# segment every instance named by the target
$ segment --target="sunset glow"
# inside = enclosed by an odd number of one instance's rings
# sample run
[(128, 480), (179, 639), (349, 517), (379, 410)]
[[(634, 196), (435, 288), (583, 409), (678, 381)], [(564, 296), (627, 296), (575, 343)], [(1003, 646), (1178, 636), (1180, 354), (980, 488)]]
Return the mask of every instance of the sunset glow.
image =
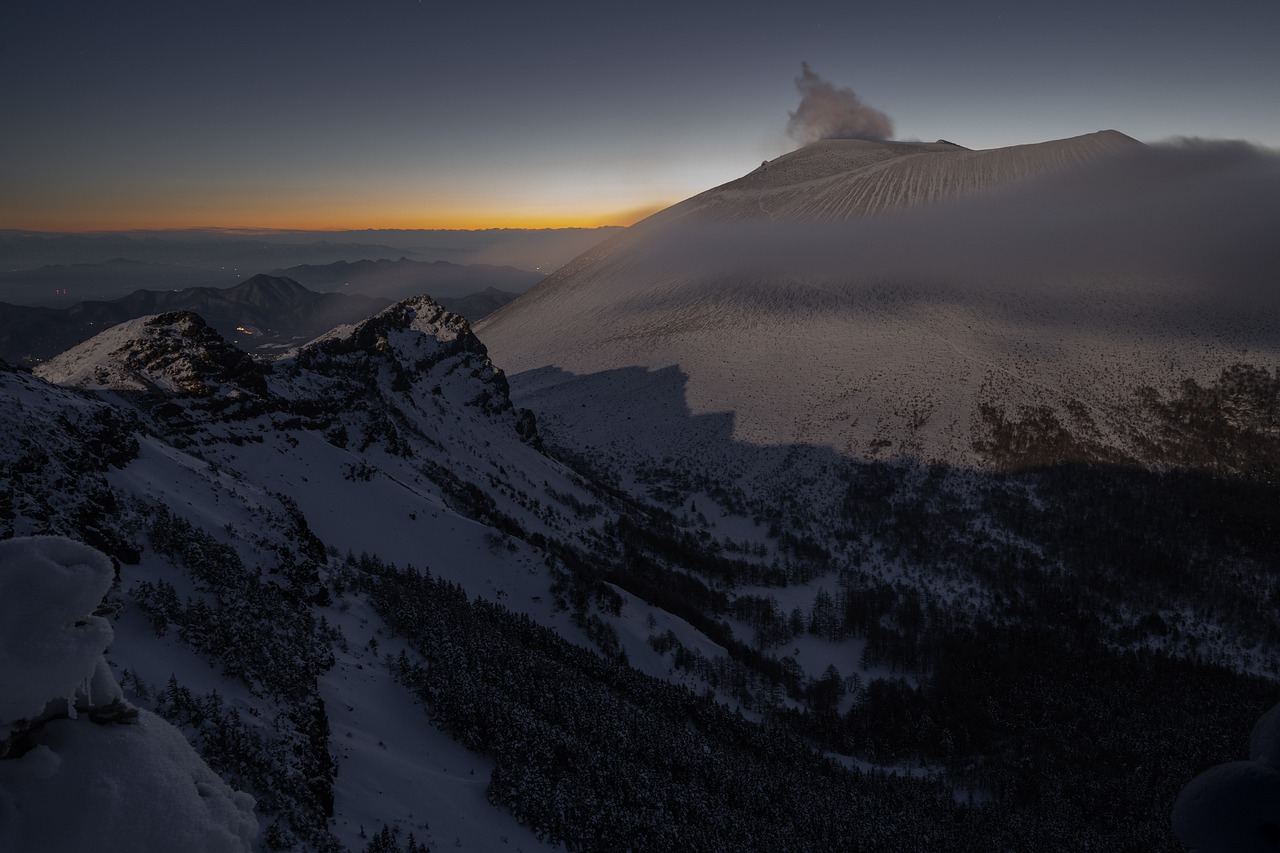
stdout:
[(1272, 37), (1280, 27), (1280, 5), (1240, 1), (1217, 7), (1154, 5), (1018, 8), (988, 2), (866, 9), (831, 3), (796, 14), (758, 15), (735, 6), (667, 4), (613, 10), (607, 22), (586, 5), (489, 9), (384, 0), (372, 11), (341, 3), (277, 3), (254, 9), (200, 2), (178, 13), (163, 4), (18, 4), (0, 60), (5, 85), (4, 134), (0, 134), (0, 229), (78, 230), (250, 226), (320, 229), (377, 227), (510, 228), (627, 224), (668, 204), (737, 177), (808, 140), (787, 131), (802, 94), (795, 86), (803, 68), (820, 72), (833, 91), (853, 90), (897, 140), (948, 139), (970, 148), (992, 148), (1114, 128), (1146, 142), (1178, 136), (1238, 139), (1280, 148), (1280, 122), (1272, 90), (1280, 68)]
[(323, 209), (255, 206), (251, 209), (233, 206), (215, 208), (208, 206), (142, 207), (136, 210), (122, 209), (114, 213), (88, 209), (40, 211), (29, 207), (27, 214), (11, 221), (0, 221), (0, 229), (41, 232), (95, 232), (149, 230), (229, 229), (246, 231), (286, 229), (316, 231), (343, 231), (365, 229), (455, 229), (460, 230), (505, 229), (588, 228), (631, 225), (677, 200), (662, 202), (612, 213), (591, 210), (551, 209), (506, 210), (462, 205), (438, 211), (401, 210), (355, 205)]

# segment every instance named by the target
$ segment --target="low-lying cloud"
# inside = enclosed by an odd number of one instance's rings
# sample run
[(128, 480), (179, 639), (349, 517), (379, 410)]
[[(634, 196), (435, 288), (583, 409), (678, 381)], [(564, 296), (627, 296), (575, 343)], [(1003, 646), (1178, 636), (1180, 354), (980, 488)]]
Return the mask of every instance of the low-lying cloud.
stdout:
[(838, 88), (812, 70), (807, 62), (802, 62), (802, 74), (794, 80), (802, 101), (795, 111), (789, 113), (788, 134), (801, 143), (807, 144), (826, 138), (849, 138), (875, 140), (887, 140), (893, 136), (893, 122), (885, 113), (863, 103), (857, 94), (850, 88)]
[(1086, 292), (1129, 313), (1166, 324), (1175, 314), (1185, 328), (1201, 328), (1212, 314), (1224, 329), (1280, 325), (1280, 243), (1275, 236), (1275, 223), (1280, 222), (1280, 156), (1242, 143), (1201, 143), (1145, 147), (1073, 170), (996, 192), (866, 218), (835, 222), (767, 222), (687, 224), (665, 235), (649, 257), (653, 263), (707, 283), (719, 282), (722, 297), (752, 299), (760, 287), (739, 287), (737, 282), (811, 287), (835, 311), (889, 288), (907, 304), (914, 300), (956, 302), (1004, 314), (1020, 305), (1044, 322), (1072, 322), (1079, 312), (1073, 301)]

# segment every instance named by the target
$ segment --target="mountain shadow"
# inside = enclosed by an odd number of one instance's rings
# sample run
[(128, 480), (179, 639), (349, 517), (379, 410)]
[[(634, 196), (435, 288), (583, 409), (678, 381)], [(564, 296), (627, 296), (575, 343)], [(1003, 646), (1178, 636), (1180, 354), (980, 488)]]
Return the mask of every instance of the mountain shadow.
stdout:
[[(693, 560), (682, 587), (703, 589), (695, 612), (681, 614), (722, 643), (728, 657), (713, 661), (668, 634), (649, 638), (676, 670), (697, 674), (766, 720), (792, 726), (834, 752), (882, 766), (924, 765), (936, 768), (962, 798), (980, 792), (979, 824), (1028, 848), (1100, 846), (1107, 849), (1181, 849), (1170, 828), (1169, 810), (1182, 786), (1206, 767), (1232, 757), (1280, 686), (1280, 559), (1280, 483), (1275, 476), (1277, 374), (1243, 365), (1208, 387), (1190, 381), (1171, 399), (1146, 390), (1148, 438), (1164, 452), (1159, 465), (1090, 455), (1088, 444), (1021, 412), (992, 430), (987, 469), (922, 462), (905, 452), (891, 459), (852, 459), (820, 445), (761, 446), (735, 440), (733, 412), (692, 413), (686, 403), (688, 376), (675, 365), (657, 370), (636, 367), (578, 375), (550, 366), (512, 376), (513, 399), (534, 410), (549, 451), (647, 503), (656, 513), (644, 529), (614, 529), (626, 555), (607, 580), (665, 607), (677, 579), (656, 578), (643, 556), (707, 530), (722, 559)], [(824, 673), (805, 671), (797, 659), (801, 638), (823, 640), (834, 664)]]

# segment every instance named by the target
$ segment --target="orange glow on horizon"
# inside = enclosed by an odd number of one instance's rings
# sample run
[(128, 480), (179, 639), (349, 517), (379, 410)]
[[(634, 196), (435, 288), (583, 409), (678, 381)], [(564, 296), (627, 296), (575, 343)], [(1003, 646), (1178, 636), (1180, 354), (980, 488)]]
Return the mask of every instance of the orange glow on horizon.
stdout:
[(0, 220), (0, 229), (37, 232), (82, 233), (157, 230), (275, 231), (450, 230), (593, 228), (611, 226), (628, 226), (664, 208), (669, 204), (652, 204), (609, 213), (559, 210), (501, 212), (489, 210), (462, 210), (446, 213), (384, 212), (348, 208), (339, 210), (281, 211), (227, 214), (195, 213), (191, 211), (114, 211), (110, 214), (84, 210), (5, 215)]
[(201, 181), (164, 186), (149, 183), (125, 185), (112, 181), (90, 186), (66, 185), (40, 191), (30, 186), (0, 198), (0, 229), (60, 232), (85, 232), (246, 228), (265, 230), (347, 231), (374, 229), (402, 230), (454, 230), (588, 228), (629, 225), (694, 193), (676, 182), (660, 186), (618, 186), (603, 182), (553, 182), (531, 186), (520, 183), (499, 187), (431, 186), (410, 180), (397, 183), (348, 179), (302, 184), (288, 180), (257, 183), (238, 179), (221, 182)]

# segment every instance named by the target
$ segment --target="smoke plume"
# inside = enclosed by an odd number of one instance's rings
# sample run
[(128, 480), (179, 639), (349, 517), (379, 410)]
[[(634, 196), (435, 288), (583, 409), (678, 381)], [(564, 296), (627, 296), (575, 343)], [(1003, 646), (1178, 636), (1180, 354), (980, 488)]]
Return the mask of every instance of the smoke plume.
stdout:
[(802, 97), (798, 108), (789, 114), (787, 133), (804, 145), (825, 138), (848, 138), (874, 140), (888, 140), (893, 134), (893, 121), (884, 113), (863, 103), (851, 88), (838, 88), (812, 70), (806, 62), (802, 62), (802, 72), (795, 82)]

